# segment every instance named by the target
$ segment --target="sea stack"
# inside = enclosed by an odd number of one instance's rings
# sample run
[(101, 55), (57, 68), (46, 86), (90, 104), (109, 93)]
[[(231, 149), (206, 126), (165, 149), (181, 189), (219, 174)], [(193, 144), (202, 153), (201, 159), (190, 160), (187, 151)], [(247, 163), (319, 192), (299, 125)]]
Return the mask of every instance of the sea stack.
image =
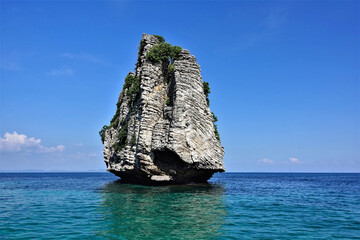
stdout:
[(105, 125), (100, 132), (101, 139), (104, 145), (104, 159), (108, 171), (120, 177), (123, 182), (139, 184), (174, 184), (206, 182), (216, 172), (226, 171), (223, 164), (224, 149), (221, 144), (216, 125), (217, 117), (210, 111), (208, 98), (209, 88), (208, 83), (202, 81), (200, 66), (193, 55), (189, 51), (165, 42), (163, 36), (143, 34), (139, 48), (138, 58), (134, 72), (130, 72), (125, 79), (124, 85), (118, 99), (116, 112), (109, 125)]

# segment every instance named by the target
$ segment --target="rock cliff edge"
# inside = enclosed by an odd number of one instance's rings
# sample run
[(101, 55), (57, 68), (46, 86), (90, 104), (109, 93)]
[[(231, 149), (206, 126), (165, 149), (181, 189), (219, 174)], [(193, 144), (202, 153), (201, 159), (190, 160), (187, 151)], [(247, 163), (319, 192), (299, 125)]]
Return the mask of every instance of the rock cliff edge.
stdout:
[(200, 73), (200, 68), (194, 56), (187, 50), (166, 43), (161, 36), (144, 34), (140, 43), (138, 60), (136, 64), (135, 73), (131, 72), (127, 76), (122, 90), (118, 99), (116, 112), (109, 126), (104, 126), (100, 133), (104, 146), (103, 152), (107, 170), (120, 177), (122, 181), (140, 184), (169, 184), (199, 182), (205, 182), (216, 172), (221, 172), (225, 171), (223, 164), (224, 149), (221, 144), (215, 123), (217, 119), (209, 108), (209, 101), (207, 95), (209, 91), (207, 82), (203, 83)]

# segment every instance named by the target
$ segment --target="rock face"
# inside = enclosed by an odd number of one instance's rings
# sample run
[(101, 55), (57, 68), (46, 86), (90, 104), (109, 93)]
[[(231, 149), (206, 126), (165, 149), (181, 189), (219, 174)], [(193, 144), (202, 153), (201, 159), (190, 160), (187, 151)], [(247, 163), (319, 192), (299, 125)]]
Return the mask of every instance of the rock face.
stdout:
[(221, 172), (225, 171), (223, 164), (224, 149), (216, 135), (213, 120), (213, 115), (209, 108), (204, 90), (200, 69), (195, 57), (187, 50), (181, 50), (171, 65), (169, 61), (160, 61), (155, 63), (147, 58), (147, 53), (156, 45), (162, 42), (160, 36), (143, 34), (139, 49), (139, 56), (135, 71), (129, 73), (119, 97), (117, 105), (117, 111), (110, 126), (105, 126), (100, 132), (104, 145), (104, 159), (108, 171), (120, 177), (122, 181), (140, 184), (170, 184), (196, 182), (205, 182), (216, 172)]

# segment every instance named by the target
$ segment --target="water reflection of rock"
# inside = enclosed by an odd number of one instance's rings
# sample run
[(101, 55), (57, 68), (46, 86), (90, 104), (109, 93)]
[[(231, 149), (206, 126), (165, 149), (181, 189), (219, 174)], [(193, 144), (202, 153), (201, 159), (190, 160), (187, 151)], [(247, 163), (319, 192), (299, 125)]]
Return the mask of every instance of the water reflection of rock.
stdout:
[(105, 185), (101, 190), (101, 202), (99, 210), (102, 217), (102, 223), (101, 229), (97, 234), (98, 236), (113, 239), (212, 239), (222, 235), (223, 220), (227, 212), (222, 198), (224, 190), (221, 185), (194, 185), (172, 186), (164, 186), (154, 187), (123, 184), (116, 182)]

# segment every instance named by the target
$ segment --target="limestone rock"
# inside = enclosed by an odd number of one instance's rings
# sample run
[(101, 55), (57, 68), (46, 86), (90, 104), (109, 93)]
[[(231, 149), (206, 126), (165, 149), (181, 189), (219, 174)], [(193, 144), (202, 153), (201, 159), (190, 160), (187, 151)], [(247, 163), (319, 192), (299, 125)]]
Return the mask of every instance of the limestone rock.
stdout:
[(110, 125), (103, 128), (104, 158), (108, 170), (120, 177), (122, 181), (141, 184), (167, 184), (197, 182), (205, 182), (216, 172), (226, 171), (223, 165), (224, 149), (214, 133), (213, 117), (206, 100), (200, 69), (195, 57), (187, 50), (182, 49), (169, 71), (169, 62), (163, 61), (155, 63), (146, 58), (146, 54), (157, 44), (162, 40), (153, 35), (143, 34), (139, 50), (139, 57), (136, 66), (135, 73), (129, 72), (129, 84), (125, 83), (118, 100), (116, 113)]

